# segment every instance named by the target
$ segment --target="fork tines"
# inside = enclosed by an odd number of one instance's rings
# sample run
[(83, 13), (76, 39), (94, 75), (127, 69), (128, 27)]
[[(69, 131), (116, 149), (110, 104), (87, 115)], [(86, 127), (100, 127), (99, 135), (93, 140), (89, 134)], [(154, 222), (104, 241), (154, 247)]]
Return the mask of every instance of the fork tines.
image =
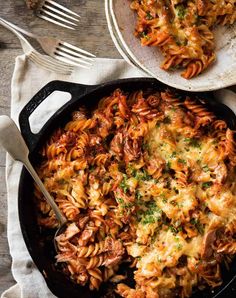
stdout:
[(63, 6), (52, 0), (45, 0), (36, 11), (37, 16), (38, 16), (43, 19), (53, 23), (69, 29), (75, 30), (78, 25), (79, 20), (80, 16), (76, 13)]
[(96, 56), (84, 50), (74, 46), (66, 42), (61, 41), (54, 52), (54, 57), (59, 60), (60, 60), (69, 64), (81, 67), (88, 68), (91, 66), (93, 61)]

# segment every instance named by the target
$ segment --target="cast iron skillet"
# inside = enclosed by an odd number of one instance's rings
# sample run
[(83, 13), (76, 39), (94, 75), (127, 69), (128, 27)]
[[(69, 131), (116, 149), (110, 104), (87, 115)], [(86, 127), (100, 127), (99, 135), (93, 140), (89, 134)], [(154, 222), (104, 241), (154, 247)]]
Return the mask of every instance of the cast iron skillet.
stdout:
[[(141, 89), (145, 90), (150, 88), (154, 89), (163, 90), (169, 87), (154, 79), (146, 78), (133, 78), (110, 82), (103, 84), (90, 86), (58, 81), (51, 82), (38, 92), (28, 104), (22, 110), (19, 117), (19, 122), (22, 134), (30, 150), (30, 159), (33, 164), (37, 164), (39, 148), (47, 139), (54, 129), (64, 125), (70, 118), (71, 112), (77, 109), (80, 104), (84, 105), (89, 109), (93, 109), (102, 97), (108, 95), (117, 88), (121, 88), (124, 91), (131, 91)], [(55, 254), (51, 240), (54, 234), (42, 232), (36, 223), (36, 216), (32, 197), (33, 187), (32, 179), (24, 168), (21, 174), (19, 190), (19, 199), (18, 203), (19, 211), (19, 219), (24, 239), (29, 252), (35, 264), (43, 275), (50, 290), (57, 296), (61, 298), (77, 298), (116, 297), (114, 291), (115, 285), (110, 283), (103, 284), (98, 292), (96, 291), (91, 292), (87, 287), (82, 287), (73, 283), (64, 276), (56, 267), (54, 257)], [(69, 92), (72, 96), (70, 101), (60, 108), (48, 121), (38, 134), (33, 134), (30, 129), (29, 118), (33, 111), (54, 91), (60, 91)], [(223, 285), (212, 292), (211, 290), (199, 291), (193, 294), (193, 298), (236, 297), (236, 259), (231, 266), (229, 271), (223, 269)], [(225, 120), (231, 129), (236, 129), (236, 118), (233, 112), (227, 107), (211, 99), (212, 93), (204, 94), (207, 107), (215, 112), (218, 117)], [(132, 276), (132, 272), (124, 266), (121, 266), (120, 273), (128, 272), (128, 284), (133, 286)], [(178, 91), (179, 94), (186, 95), (185, 91)], [(197, 93), (192, 94), (188, 93), (191, 96), (196, 96)], [(202, 93), (197, 95), (201, 97)]]

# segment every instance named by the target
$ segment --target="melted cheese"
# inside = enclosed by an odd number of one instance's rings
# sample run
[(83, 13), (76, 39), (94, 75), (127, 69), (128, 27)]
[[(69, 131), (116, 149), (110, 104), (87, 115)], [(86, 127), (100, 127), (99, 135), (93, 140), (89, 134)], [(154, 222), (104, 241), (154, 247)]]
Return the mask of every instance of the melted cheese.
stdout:
[(199, 257), (202, 243), (202, 236), (198, 236), (194, 238), (189, 243), (180, 235), (175, 236), (172, 232), (168, 230), (169, 231), (161, 231), (156, 242), (152, 246), (149, 250), (145, 250), (143, 246), (138, 246), (135, 243), (129, 251), (130, 254), (135, 257), (142, 256), (140, 260), (137, 265), (137, 268), (140, 268), (142, 275), (147, 276), (151, 276), (161, 271), (166, 267), (171, 267), (176, 266), (180, 257), (183, 255), (193, 258)]

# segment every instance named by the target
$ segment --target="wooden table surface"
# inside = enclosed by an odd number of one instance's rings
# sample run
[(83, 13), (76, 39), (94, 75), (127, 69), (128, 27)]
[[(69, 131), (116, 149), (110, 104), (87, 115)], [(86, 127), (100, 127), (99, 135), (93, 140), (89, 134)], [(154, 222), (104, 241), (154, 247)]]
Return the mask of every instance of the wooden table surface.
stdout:
[[(35, 17), (32, 11), (28, 10), (23, 0), (7, 0), (1, 2), (1, 9), (0, 16), (16, 24), (37, 34), (58, 36), (62, 39), (94, 53), (98, 57), (121, 58), (110, 37), (106, 22), (104, 8), (104, 0), (58, 0), (58, 2), (70, 8), (81, 15), (81, 20), (78, 31), (68, 30)], [(22, 54), (22, 50), (19, 41), (11, 32), (0, 26), (0, 68), (1, 72), (0, 87), (0, 114), (10, 114), (10, 95), (11, 79), (14, 67), (14, 61), (16, 56)], [(9, 287), (15, 283), (10, 271), (11, 263), (7, 239), (7, 204), (5, 180), (5, 153), (0, 148), (0, 294)]]
[[(94, 53), (98, 57), (121, 58), (113, 43), (108, 32), (105, 16), (103, 0), (58, 0), (58, 2), (70, 8), (81, 15), (81, 20), (78, 31), (67, 30), (35, 17), (32, 11), (26, 9), (25, 0), (2, 0), (0, 16), (16, 24), (37, 34), (58, 36), (62, 39)], [(10, 114), (10, 93), (11, 79), (14, 67), (14, 60), (16, 56), (22, 54), (22, 50), (19, 41), (11, 32), (0, 26), (0, 67), (1, 71), (0, 90), (0, 114)], [(6, 289), (15, 283), (10, 271), (11, 265), (11, 256), (10, 258), (7, 237), (7, 204), (5, 178), (5, 153), (0, 148), (0, 295)], [(37, 44), (33, 43), (37, 48)], [(235, 297), (230, 295), (227, 297)]]

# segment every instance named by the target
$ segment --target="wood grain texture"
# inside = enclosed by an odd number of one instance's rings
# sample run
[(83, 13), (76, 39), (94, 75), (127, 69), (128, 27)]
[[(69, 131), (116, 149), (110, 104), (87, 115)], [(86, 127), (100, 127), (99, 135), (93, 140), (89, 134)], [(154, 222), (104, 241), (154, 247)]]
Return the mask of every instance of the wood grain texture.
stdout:
[[(106, 23), (103, 0), (58, 0), (59, 3), (68, 7), (81, 15), (81, 19), (78, 30), (74, 31), (65, 29), (40, 19), (35, 16), (32, 11), (27, 9), (24, 0), (7, 0), (1, 2), (1, 9), (0, 16), (12, 22), (21, 27), (37, 34), (54, 36), (80, 47), (93, 53), (99, 57), (120, 58), (120, 55), (114, 46), (109, 34)], [(19, 41), (11, 32), (0, 26), (0, 68), (1, 72), (0, 87), (0, 114), (10, 114), (10, 95), (11, 79), (14, 67), (15, 57), (23, 53)], [(9, 250), (7, 240), (7, 206), (5, 176), (5, 153), (0, 148), (0, 295), (6, 289), (15, 283), (10, 271), (11, 265), (11, 258), (9, 254)], [(36, 42), (31, 42), (39, 51), (40, 49)]]
[[(58, 0), (58, 2), (70, 8), (81, 15), (81, 21), (79, 25), (79, 29), (75, 31), (67, 30), (35, 17), (32, 11), (26, 9), (25, 0), (2, 0), (1, 5), (0, 16), (16, 24), (37, 34), (44, 35), (49, 35), (59, 37), (63, 40), (69, 42), (93, 53), (98, 57), (121, 58), (112, 41), (107, 28), (104, 10), (104, 0)], [(10, 95), (11, 79), (14, 67), (14, 61), (16, 56), (22, 54), (22, 50), (19, 41), (11, 32), (0, 26), (0, 68), (1, 72), (0, 87), (0, 114), (10, 114)], [(0, 295), (6, 289), (15, 283), (10, 271), (11, 265), (11, 258), (9, 254), (9, 250), (7, 240), (7, 206), (5, 176), (5, 153), (0, 148)], [(37, 44), (33, 41), (33, 45), (39, 49)]]

